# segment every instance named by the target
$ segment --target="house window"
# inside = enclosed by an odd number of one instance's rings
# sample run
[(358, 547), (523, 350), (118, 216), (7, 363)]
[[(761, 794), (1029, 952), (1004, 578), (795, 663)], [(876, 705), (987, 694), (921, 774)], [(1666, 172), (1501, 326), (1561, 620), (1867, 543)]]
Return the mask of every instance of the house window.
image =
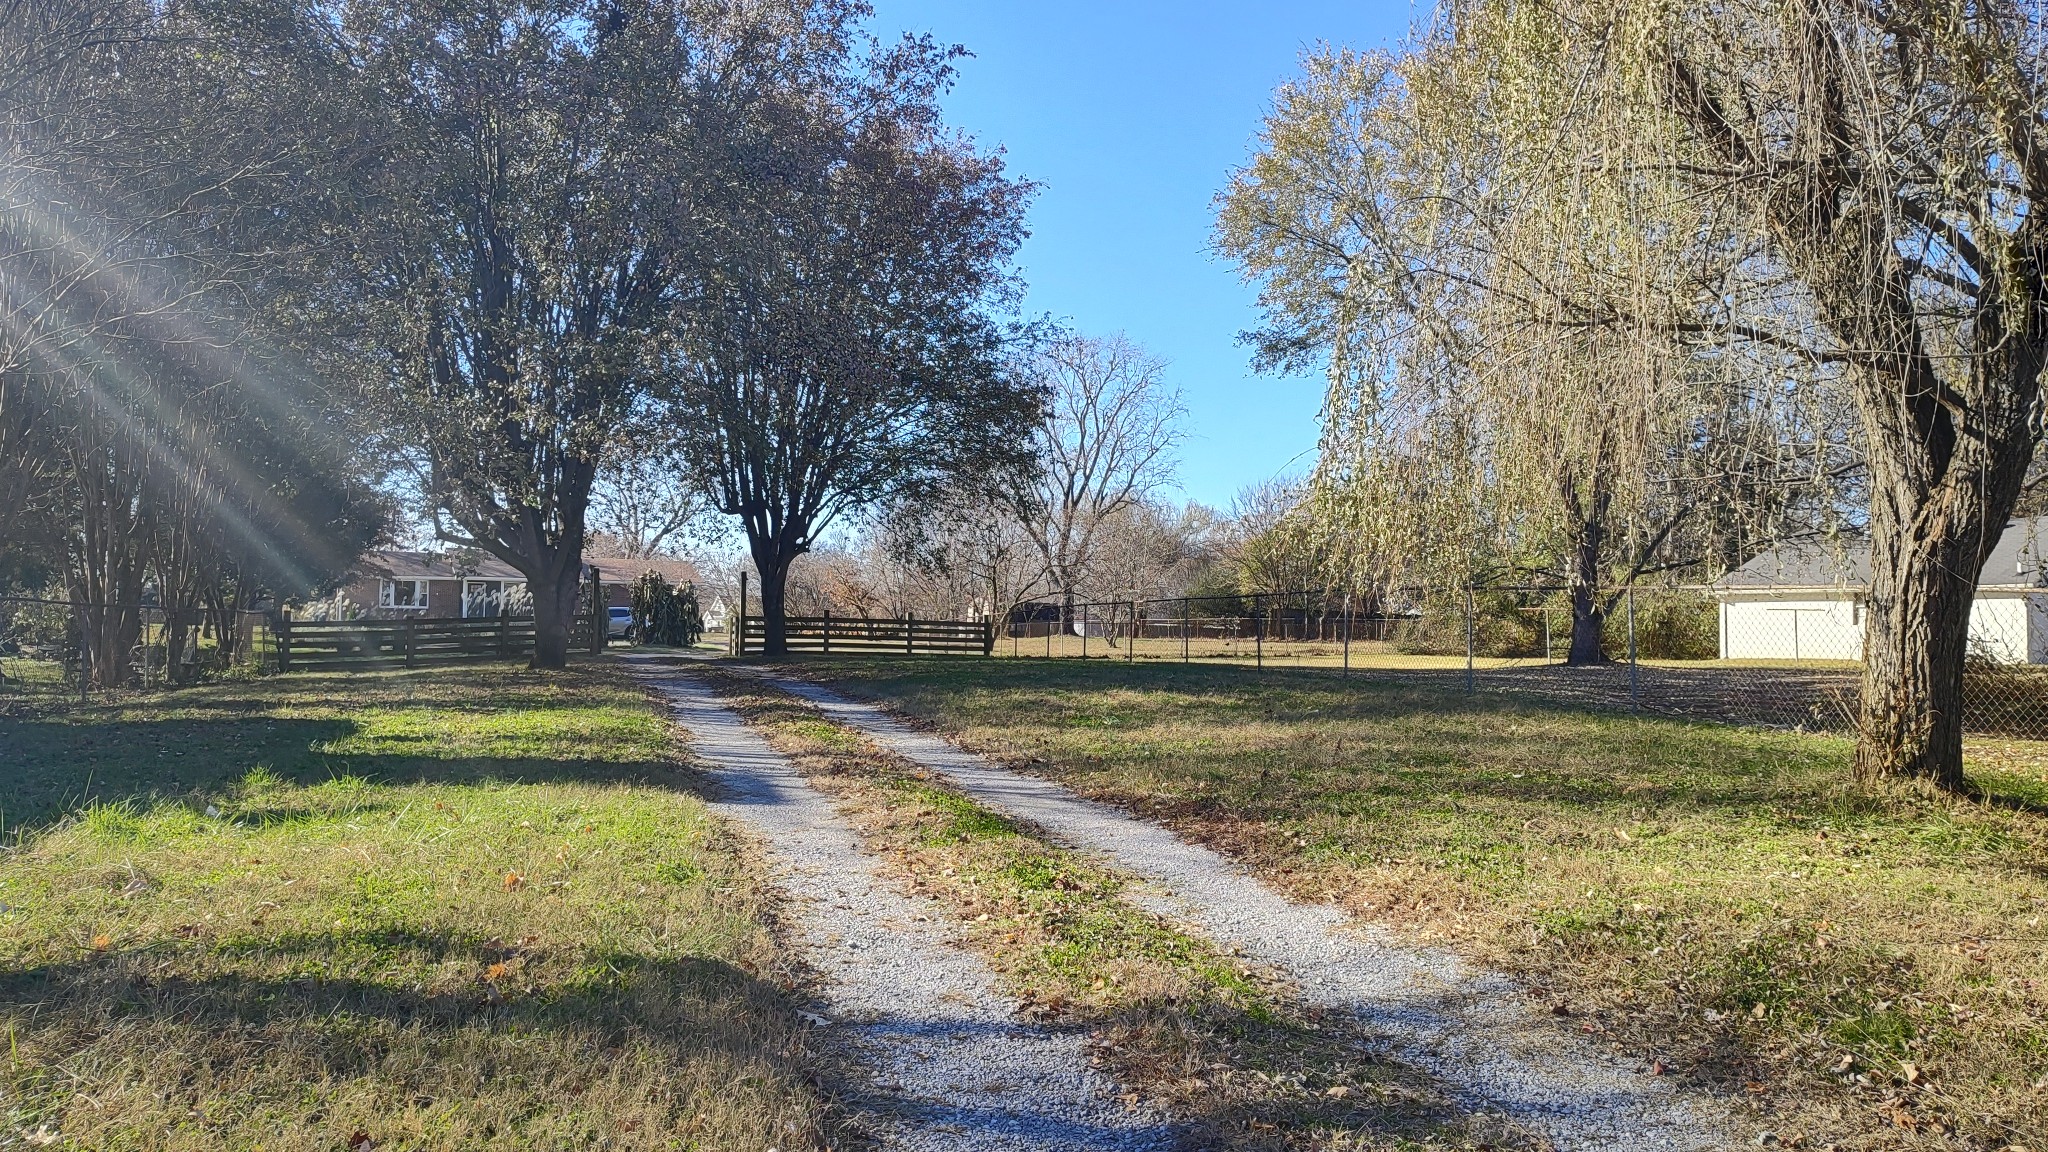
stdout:
[(428, 605), (428, 581), (407, 579), (395, 580), (387, 579), (381, 581), (380, 604), (383, 608), (409, 610), (424, 610)]
[(503, 614), (522, 616), (531, 613), (531, 600), (523, 580), (496, 580), (468, 579), (463, 582), (462, 615), (469, 618), (494, 617)]

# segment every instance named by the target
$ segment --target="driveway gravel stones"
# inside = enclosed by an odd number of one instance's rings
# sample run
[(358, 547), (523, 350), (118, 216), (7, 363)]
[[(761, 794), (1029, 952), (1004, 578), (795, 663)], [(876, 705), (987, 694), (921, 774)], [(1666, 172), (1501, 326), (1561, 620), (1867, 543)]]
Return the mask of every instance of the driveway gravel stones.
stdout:
[(1155, 911), (1195, 924), (1213, 940), (1288, 973), (1311, 1003), (1351, 1013), (1372, 1033), (1385, 1038), (1387, 1052), (1437, 1077), (1462, 1105), (1541, 1134), (1563, 1152), (1691, 1152), (1737, 1146), (1731, 1113), (1709, 1097), (1681, 1092), (1646, 1069), (1599, 1051), (1533, 1010), (1510, 979), (1470, 968), (1448, 952), (1407, 947), (1331, 907), (1294, 903), (1214, 852), (1110, 806), (1082, 799), (1055, 782), (1014, 772), (896, 720), (874, 704), (857, 702), (816, 684), (774, 677), (772, 682), (907, 760), (945, 776), (965, 794), (1014, 818), (1034, 824), (1056, 842), (1101, 854), (1149, 883), (1135, 898)]
[(876, 876), (876, 860), (862, 852), (858, 836), (824, 795), (697, 679), (637, 660), (641, 674), (666, 696), (706, 770), (726, 793), (711, 806), (764, 840), (782, 888), (802, 906), (798, 926), (808, 960), (823, 977), (822, 1000), (813, 1014), (828, 1046), (841, 1045), (860, 1079), (849, 1102), (886, 1148), (910, 1150), (1128, 1152), (1172, 1147), (1174, 1131), (1158, 1117), (1124, 1107), (1113, 1082), (1090, 1065), (1083, 1035), (1071, 1029), (1029, 1023), (1019, 1018), (1020, 1003), (999, 993), (989, 969), (942, 928), (936, 903), (903, 895)]

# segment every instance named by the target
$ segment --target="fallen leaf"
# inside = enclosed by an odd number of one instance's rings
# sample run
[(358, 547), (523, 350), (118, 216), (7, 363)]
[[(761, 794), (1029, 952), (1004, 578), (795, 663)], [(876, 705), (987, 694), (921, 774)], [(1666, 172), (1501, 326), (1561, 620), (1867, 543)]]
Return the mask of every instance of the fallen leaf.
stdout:
[(347, 1148), (352, 1152), (374, 1152), (376, 1145), (367, 1132), (359, 1129), (352, 1132), (347, 1141)]
[(503, 889), (508, 892), (522, 888), (526, 882), (523, 876), (515, 872), (508, 872), (503, 879)]
[(502, 979), (506, 975), (507, 967), (504, 962), (494, 962), (487, 968), (485, 976), (486, 980), (495, 981)]
[(1346, 1097), (1350, 1094), (1350, 1090), (1347, 1086), (1341, 1085), (1335, 1085), (1326, 1089), (1325, 1095), (1332, 1098), (1341, 1099)]
[(1901, 1074), (1908, 1084), (1918, 1085), (1923, 1082), (1924, 1077), (1922, 1072), (1914, 1062), (1901, 1062)]
[(1766, 1014), (1766, 1008), (1764, 1004), (1760, 1002), (1755, 1004), (1750, 1014), (1751, 1018), (1757, 1020), (1761, 1020), (1765, 1018)]
[(98, 934), (93, 937), (91, 944), (92, 950), (97, 951), (106, 951), (111, 945), (111, 940), (109, 936), (105, 934)]
[(1668, 1070), (1667, 1065), (1660, 1059), (1654, 1059), (1650, 1068), (1650, 1074), (1653, 1076), (1663, 1076)]

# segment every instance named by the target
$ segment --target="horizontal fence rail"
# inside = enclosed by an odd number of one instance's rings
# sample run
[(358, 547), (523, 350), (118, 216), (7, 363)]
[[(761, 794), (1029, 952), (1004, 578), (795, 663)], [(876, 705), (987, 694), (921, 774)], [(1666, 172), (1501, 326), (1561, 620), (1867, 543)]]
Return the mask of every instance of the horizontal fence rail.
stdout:
[[(998, 625), (991, 621), (926, 620), (913, 617), (879, 619), (823, 615), (785, 617), (785, 638), (789, 650), (803, 652), (898, 652), (906, 654), (954, 654), (991, 655)], [(766, 623), (761, 617), (748, 616), (738, 632), (741, 654), (762, 651), (766, 641)]]
[(531, 650), (535, 633), (534, 618), (504, 616), (495, 618), (320, 621), (281, 620), (277, 626), (279, 669), (285, 671), (356, 670), (420, 667), (435, 664), (514, 658)]

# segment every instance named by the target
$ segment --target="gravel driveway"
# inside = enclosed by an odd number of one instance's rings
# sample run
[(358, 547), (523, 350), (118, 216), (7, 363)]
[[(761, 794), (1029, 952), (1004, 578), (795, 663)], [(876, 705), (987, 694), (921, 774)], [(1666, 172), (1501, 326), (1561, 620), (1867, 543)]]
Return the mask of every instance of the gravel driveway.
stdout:
[(1498, 1115), (1547, 1136), (1562, 1152), (1718, 1149), (1735, 1145), (1732, 1115), (1712, 1099), (1682, 1093), (1647, 1069), (1599, 1051), (1534, 1010), (1506, 977), (1470, 969), (1449, 953), (1402, 946), (1332, 907), (1292, 902), (1209, 849), (1106, 805), (1084, 800), (1052, 781), (1017, 773), (896, 721), (875, 705), (853, 701), (813, 683), (775, 678), (773, 682), (907, 759), (944, 776), (976, 800), (1033, 824), (1070, 847), (1097, 852), (1148, 881), (1153, 889), (1137, 897), (1158, 911), (1195, 924), (1215, 941), (1290, 973), (1311, 1002), (1352, 1013), (1386, 1041), (1390, 1053), (1435, 1075), (1470, 1109)]
[(711, 807), (764, 839), (782, 889), (803, 906), (799, 927), (808, 961), (825, 977), (821, 1003), (814, 1006), (827, 1047), (843, 1047), (861, 1078), (851, 1102), (887, 1149), (981, 1152), (1164, 1149), (1173, 1145), (1174, 1132), (1158, 1119), (1123, 1107), (1113, 1083), (1090, 1066), (1082, 1035), (1070, 1029), (1025, 1023), (1016, 1015), (1021, 1004), (997, 992), (991, 972), (942, 928), (937, 904), (903, 895), (877, 877), (875, 863), (831, 802), (697, 679), (648, 662), (634, 661), (642, 675), (667, 698), (705, 768), (726, 792)]

